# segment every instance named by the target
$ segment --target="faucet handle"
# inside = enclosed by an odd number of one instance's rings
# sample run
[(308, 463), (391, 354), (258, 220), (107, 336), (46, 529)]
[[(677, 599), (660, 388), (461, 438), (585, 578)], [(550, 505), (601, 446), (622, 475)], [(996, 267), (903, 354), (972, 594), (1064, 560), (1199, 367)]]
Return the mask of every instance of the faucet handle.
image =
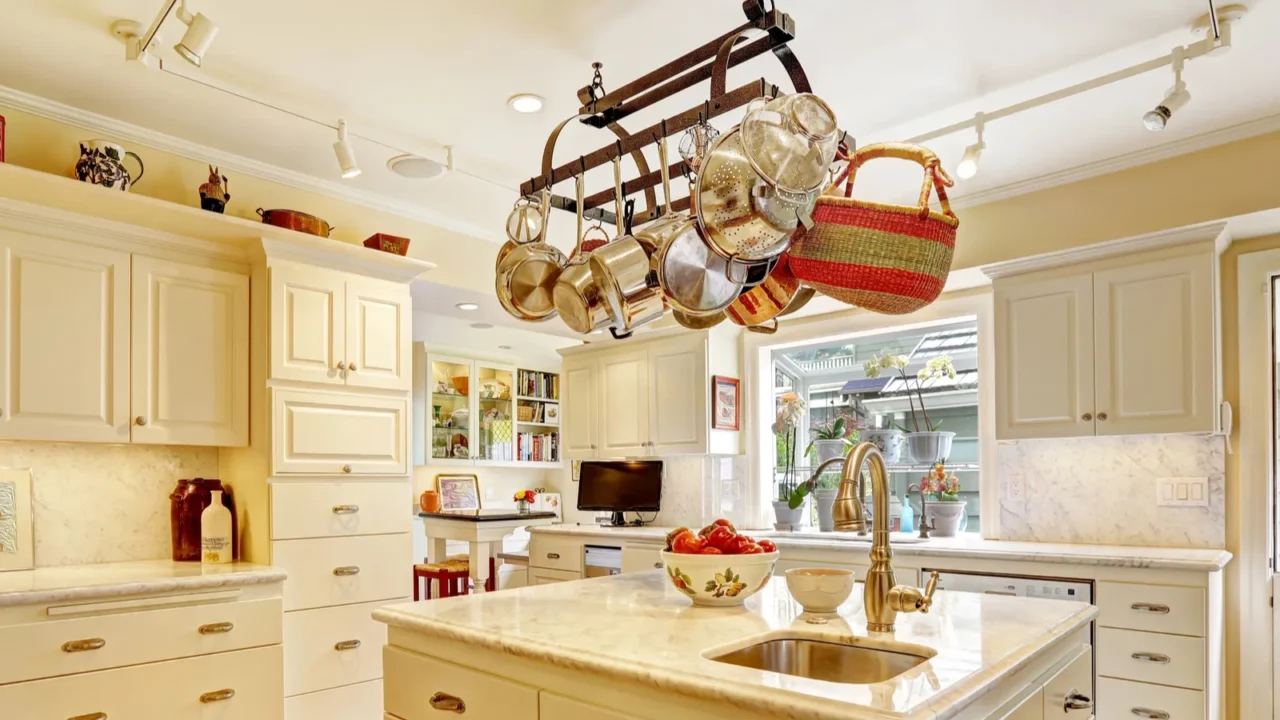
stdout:
[(927, 613), (932, 604), (938, 581), (938, 575), (935, 570), (931, 575), (926, 587), (923, 591), (916, 587), (905, 585), (894, 586), (889, 592), (888, 599), (889, 605), (894, 611), (902, 613), (920, 612)]
[(937, 571), (932, 571), (928, 581), (924, 590), (924, 595), (919, 602), (919, 608), (922, 613), (927, 613), (932, 604), (934, 595), (939, 581), (939, 575)]

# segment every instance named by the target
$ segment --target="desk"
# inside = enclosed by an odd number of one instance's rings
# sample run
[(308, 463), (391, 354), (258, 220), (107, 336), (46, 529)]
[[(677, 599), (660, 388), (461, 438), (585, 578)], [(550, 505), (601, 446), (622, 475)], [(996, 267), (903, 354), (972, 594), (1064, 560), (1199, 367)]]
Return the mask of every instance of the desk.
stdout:
[(474, 593), (483, 593), (489, 576), (489, 560), (496, 555), (492, 547), (517, 528), (552, 524), (556, 519), (555, 512), (533, 512), (521, 514), (513, 510), (501, 509), (475, 510), (443, 510), (433, 513), (418, 512), (422, 518), (426, 537), (429, 563), (441, 562), (447, 557), (446, 540), (466, 541), (469, 545), (469, 558), (470, 576), (474, 582)]

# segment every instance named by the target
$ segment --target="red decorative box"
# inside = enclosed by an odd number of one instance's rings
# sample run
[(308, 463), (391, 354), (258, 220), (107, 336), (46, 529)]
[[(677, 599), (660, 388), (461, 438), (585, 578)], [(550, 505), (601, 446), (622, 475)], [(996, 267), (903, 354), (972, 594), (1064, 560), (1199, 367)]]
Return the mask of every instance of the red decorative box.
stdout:
[(365, 240), (363, 244), (365, 247), (405, 256), (410, 242), (409, 238), (400, 237), (387, 234), (378, 233)]

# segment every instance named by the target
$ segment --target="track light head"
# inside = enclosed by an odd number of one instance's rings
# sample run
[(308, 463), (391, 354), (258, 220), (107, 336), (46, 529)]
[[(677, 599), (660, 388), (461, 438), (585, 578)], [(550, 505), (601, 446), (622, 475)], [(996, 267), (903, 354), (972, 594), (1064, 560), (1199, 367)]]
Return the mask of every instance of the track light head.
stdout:
[(357, 162), (353, 148), (348, 138), (346, 121), (340, 118), (338, 128), (338, 140), (333, 146), (341, 171), (341, 178), (350, 179), (358, 176), (362, 173)]
[(1154, 132), (1162, 131), (1174, 114), (1188, 103), (1191, 98), (1190, 93), (1186, 90), (1185, 83), (1180, 82), (1168, 92), (1162, 102), (1143, 116), (1143, 123), (1147, 130)]
[(180, 42), (174, 46), (174, 50), (184, 59), (197, 67), (201, 66), (203, 56), (212, 44), (219, 30), (218, 26), (201, 13), (193, 15), (186, 9), (186, 1), (183, 0), (177, 15), (179, 20), (189, 27)]
[(980, 159), (985, 146), (984, 142), (980, 141), (967, 147), (965, 150), (961, 160), (956, 169), (956, 176), (962, 179), (969, 179), (976, 175)]

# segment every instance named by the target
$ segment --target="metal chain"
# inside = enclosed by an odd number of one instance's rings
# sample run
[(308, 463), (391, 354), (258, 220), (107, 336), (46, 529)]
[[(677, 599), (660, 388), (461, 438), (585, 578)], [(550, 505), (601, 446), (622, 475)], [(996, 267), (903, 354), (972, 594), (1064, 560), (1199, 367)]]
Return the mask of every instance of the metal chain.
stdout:
[(603, 64), (599, 62), (593, 62), (592, 67), (594, 71), (593, 77), (588, 88), (588, 92), (591, 98), (589, 105), (589, 109), (591, 113), (596, 113), (596, 101), (605, 96), (607, 92), (604, 87), (601, 71)]

